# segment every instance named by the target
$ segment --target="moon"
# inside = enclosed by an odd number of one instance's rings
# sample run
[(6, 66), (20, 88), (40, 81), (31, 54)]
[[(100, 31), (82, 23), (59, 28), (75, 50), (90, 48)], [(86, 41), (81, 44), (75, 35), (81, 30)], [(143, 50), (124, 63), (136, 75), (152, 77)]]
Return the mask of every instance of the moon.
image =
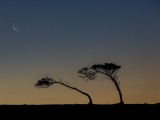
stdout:
[(15, 31), (19, 31), (18, 30), (15, 26), (16, 25), (12, 25), (12, 26)]

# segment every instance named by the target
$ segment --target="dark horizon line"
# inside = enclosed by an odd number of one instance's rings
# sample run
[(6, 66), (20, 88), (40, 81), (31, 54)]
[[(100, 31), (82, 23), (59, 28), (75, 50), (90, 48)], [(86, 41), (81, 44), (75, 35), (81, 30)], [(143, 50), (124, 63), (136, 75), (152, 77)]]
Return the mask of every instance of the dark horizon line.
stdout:
[[(87, 104), (27, 104), (23, 103), (25, 104), (0, 104), (0, 106), (14, 106), (18, 105), (16, 106), (26, 105), (30, 105), (39, 106), (40, 105), (45, 106), (46, 105), (47, 106), (52, 105), (50, 106), (55, 105), (61, 105), (59, 106), (66, 105), (83, 105), (90, 106)], [(160, 101), (159, 103), (126, 103), (123, 105), (160, 105)], [(116, 103), (114, 104), (92, 104), (95, 105), (100, 105), (98, 106), (105, 105), (109, 105), (107, 106), (114, 105), (122, 105), (117, 103)]]

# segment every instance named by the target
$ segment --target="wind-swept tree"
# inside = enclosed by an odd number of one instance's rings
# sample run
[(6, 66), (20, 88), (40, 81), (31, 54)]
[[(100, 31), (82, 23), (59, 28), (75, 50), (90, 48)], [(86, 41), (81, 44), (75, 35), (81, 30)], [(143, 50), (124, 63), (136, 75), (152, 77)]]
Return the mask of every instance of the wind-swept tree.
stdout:
[(46, 88), (47, 88), (52, 85), (57, 84), (59, 84), (71, 89), (81, 93), (82, 94), (88, 97), (89, 101), (88, 105), (89, 104), (90, 105), (94, 104), (92, 102), (92, 100), (89, 94), (86, 93), (74, 87), (72, 87), (66, 82), (65, 84), (59, 77), (59, 80), (57, 80), (47, 77), (45, 77), (37, 81), (37, 84), (36, 82), (35, 87)]
[(113, 63), (106, 63), (104, 64), (96, 64), (91, 66), (85, 67), (79, 70), (78, 73), (80, 77), (89, 79), (90, 80), (94, 80), (96, 77), (97, 73), (100, 73), (106, 76), (107, 76), (107, 78), (113, 82), (119, 94), (120, 100), (120, 104), (124, 104), (124, 103), (121, 90), (120, 89), (120, 81), (118, 81), (118, 77), (117, 74), (118, 70), (122, 67), (120, 66), (119, 66)]

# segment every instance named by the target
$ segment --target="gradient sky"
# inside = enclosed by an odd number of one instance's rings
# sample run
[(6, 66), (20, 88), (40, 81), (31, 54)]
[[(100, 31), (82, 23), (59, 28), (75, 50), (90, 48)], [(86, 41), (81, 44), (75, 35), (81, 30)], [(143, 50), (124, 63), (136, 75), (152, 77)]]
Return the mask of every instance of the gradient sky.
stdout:
[[(72, 104), (76, 103), (79, 104), (88, 103), (88, 99), (79, 93), (59, 85), (52, 86), (47, 89), (38, 89), (34, 87), (34, 84), (46, 74), (50, 77), (56, 78), (56, 76), (62, 77), (63, 81), (67, 81), (71, 86), (75, 86), (81, 90), (90, 94), (95, 104), (110, 104), (119, 102), (119, 98), (118, 93), (111, 81), (105, 79), (104, 76), (100, 75), (93, 81), (86, 81), (83, 79), (78, 77), (77, 72), (79, 69), (88, 65), (97, 64), (102, 64), (106, 62), (111, 62), (122, 66), (118, 74), (125, 103), (156, 103), (160, 102), (160, 18), (160, 4), (159, 0), (0, 0), (0, 104)], [(15, 31), (12, 27), (13, 24), (20, 31)]]

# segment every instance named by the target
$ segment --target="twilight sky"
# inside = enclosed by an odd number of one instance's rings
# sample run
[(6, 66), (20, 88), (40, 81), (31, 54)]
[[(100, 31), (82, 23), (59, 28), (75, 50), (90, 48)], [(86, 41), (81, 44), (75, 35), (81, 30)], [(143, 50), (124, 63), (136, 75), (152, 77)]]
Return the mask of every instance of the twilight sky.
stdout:
[[(86, 81), (83, 79), (78, 77), (77, 72), (79, 69), (88, 65), (97, 64), (102, 64), (106, 62), (111, 62), (122, 66), (118, 74), (125, 103), (155, 103), (160, 102), (160, 33), (160, 4), (159, 0), (0, 0), (0, 104), (72, 104), (76, 103), (79, 104), (88, 103), (88, 99), (79, 93), (59, 85), (52, 86), (47, 89), (38, 89), (33, 86), (40, 79), (46, 75), (55, 78), (58, 76), (71, 85), (76, 87), (83, 91), (87, 92), (92, 98), (94, 104), (110, 104), (119, 102), (119, 96), (112, 82), (104, 78), (104, 76), (100, 75), (93, 81)], [(15, 31), (12, 27), (14, 24), (18, 31)]]

